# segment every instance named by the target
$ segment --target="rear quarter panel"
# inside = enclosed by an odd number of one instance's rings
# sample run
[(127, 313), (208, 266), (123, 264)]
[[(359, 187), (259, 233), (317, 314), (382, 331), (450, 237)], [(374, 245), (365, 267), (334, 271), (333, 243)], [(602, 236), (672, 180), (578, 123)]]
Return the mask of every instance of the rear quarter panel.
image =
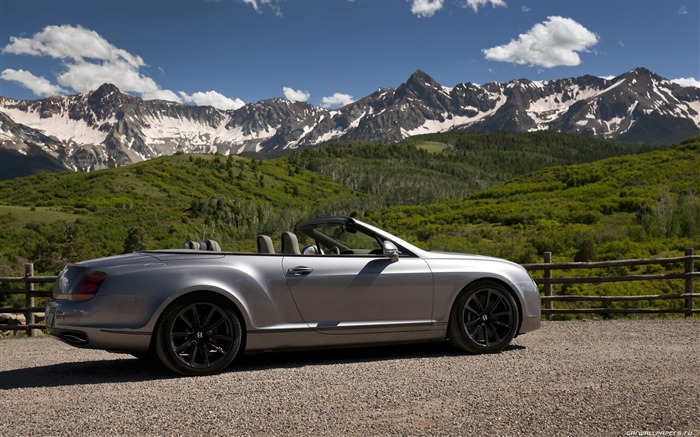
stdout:
[[(236, 305), (242, 316), (247, 329), (259, 329), (287, 323), (300, 323), (301, 319), (288, 291), (282, 269), (282, 257), (273, 255), (210, 254), (194, 252), (190, 254), (171, 253), (156, 253), (157, 261), (152, 262), (102, 268), (109, 276), (99, 293), (101, 297), (114, 299), (115, 311), (122, 307), (132, 312), (131, 327), (152, 332), (161, 314), (173, 301), (187, 294), (209, 292), (224, 296)], [(124, 322), (124, 314), (114, 316)]]

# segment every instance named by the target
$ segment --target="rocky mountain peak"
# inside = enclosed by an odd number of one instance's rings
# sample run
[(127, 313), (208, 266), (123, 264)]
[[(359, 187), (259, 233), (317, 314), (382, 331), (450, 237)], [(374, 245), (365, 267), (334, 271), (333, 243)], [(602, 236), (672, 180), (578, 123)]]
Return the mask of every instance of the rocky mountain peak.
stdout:
[(0, 149), (10, 149), (22, 154), (29, 150), (42, 150), (68, 168), (83, 171), (131, 163), (179, 151), (230, 154), (277, 154), (299, 148), (316, 147), (330, 141), (357, 140), (392, 143), (414, 135), (454, 130), (471, 131), (526, 131), (545, 130), (659, 144), (670, 144), (700, 133), (700, 88), (679, 86), (640, 66), (611, 80), (588, 75), (558, 80), (532, 81), (525, 79), (476, 86), (466, 82), (446, 89), (423, 71), (417, 70), (399, 88), (383, 88), (348, 105), (332, 111), (303, 102), (294, 102), (284, 99), (267, 99), (229, 111), (162, 101), (148, 101), (123, 93), (114, 84), (104, 84), (94, 91), (77, 95), (28, 101), (0, 98), (0, 112), (3, 116)]

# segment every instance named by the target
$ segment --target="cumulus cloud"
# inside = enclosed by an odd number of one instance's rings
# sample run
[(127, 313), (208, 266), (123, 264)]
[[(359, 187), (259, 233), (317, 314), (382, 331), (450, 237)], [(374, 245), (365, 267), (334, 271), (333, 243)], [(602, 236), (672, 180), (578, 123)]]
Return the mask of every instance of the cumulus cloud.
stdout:
[(349, 104), (354, 101), (352, 96), (347, 94), (341, 93), (336, 93), (331, 96), (323, 97), (321, 101), (321, 106), (328, 109), (333, 108), (341, 107)]
[(472, 8), (474, 12), (478, 12), (478, 8), (481, 7), (486, 6), (490, 4), (494, 7), (498, 6), (503, 7), (507, 6), (504, 0), (466, 0), (466, 5)]
[(282, 15), (278, 0), (241, 0), (243, 3), (251, 5), (256, 12), (262, 12), (262, 7), (266, 6), (270, 7), (275, 14), (279, 16)]
[(191, 95), (181, 92), (179, 94), (184, 102), (191, 103), (200, 106), (212, 106), (220, 109), (229, 110), (235, 110), (244, 106), (246, 104), (240, 99), (231, 99), (216, 91), (210, 90), (212, 91), (200, 92), (196, 92)]
[(43, 97), (65, 94), (67, 92), (59, 86), (53, 84), (43, 77), (37, 76), (30, 72), (23, 70), (5, 69), (0, 74), (0, 79), (17, 82), (26, 88), (32, 91), (36, 96)]
[(682, 5), (679, 10), (678, 13), (680, 15), (686, 15), (688, 14), (688, 10), (686, 6)]
[(689, 78), (680, 78), (671, 80), (671, 83), (672, 82), (685, 87), (695, 87), (700, 88), (700, 80), (697, 79), (692, 77), (687, 77)]
[(411, 0), (411, 12), (420, 18), (431, 17), (439, 10), (443, 8), (443, 0)]
[(132, 67), (137, 68), (145, 65), (142, 59), (112, 45), (96, 32), (79, 26), (63, 25), (59, 26), (47, 26), (40, 32), (29, 38), (10, 37), (10, 42), (2, 51), (13, 54), (23, 54), (37, 56), (49, 56), (56, 59), (71, 59), (75, 61), (82, 61), (87, 58), (104, 61), (119, 61), (127, 63)]
[(575, 66), (580, 64), (581, 60), (578, 52), (587, 52), (589, 48), (597, 44), (599, 40), (598, 36), (573, 19), (556, 16), (550, 16), (545, 22), (537, 24), (525, 34), (521, 34), (517, 40), (512, 40), (507, 44), (482, 50), (486, 59), (490, 60), (550, 68), (558, 66)]
[(60, 67), (56, 69), (56, 84), (45, 78), (23, 70), (6, 69), (0, 73), (0, 79), (17, 82), (40, 97), (66, 94), (73, 92), (81, 93), (96, 89), (104, 83), (112, 83), (122, 91), (136, 93), (146, 100), (157, 99), (214, 106), (223, 109), (236, 109), (244, 104), (240, 99), (230, 99), (214, 91), (194, 93), (190, 96), (184, 93), (178, 94), (173, 91), (161, 88), (155, 80), (141, 73), (141, 68), (147, 66), (143, 59), (113, 45), (96, 32), (80, 26), (61, 25), (59, 26), (47, 26), (41, 31), (30, 37), (10, 37), (10, 42), (2, 50), (2, 54), (10, 54), (52, 58), (60, 61)]
[(292, 101), (307, 102), (311, 96), (309, 92), (299, 90), (295, 90), (289, 87), (283, 87), (283, 91), (285, 98)]

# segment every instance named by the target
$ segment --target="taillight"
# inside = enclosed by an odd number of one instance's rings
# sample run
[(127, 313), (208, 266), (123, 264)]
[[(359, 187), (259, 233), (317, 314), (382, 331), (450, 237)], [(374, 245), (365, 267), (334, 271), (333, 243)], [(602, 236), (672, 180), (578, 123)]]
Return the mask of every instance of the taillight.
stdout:
[(106, 274), (102, 272), (91, 272), (83, 277), (74, 289), (73, 293), (66, 296), (69, 300), (80, 301), (88, 300), (94, 297), (98, 291), (101, 285), (106, 278)]

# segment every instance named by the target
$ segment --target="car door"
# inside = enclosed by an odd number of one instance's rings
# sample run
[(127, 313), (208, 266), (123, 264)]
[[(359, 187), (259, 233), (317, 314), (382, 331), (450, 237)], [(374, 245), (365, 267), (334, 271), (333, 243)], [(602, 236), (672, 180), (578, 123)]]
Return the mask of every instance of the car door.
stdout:
[(295, 302), (305, 322), (316, 331), (328, 334), (349, 334), (379, 332), (398, 332), (430, 329), (433, 306), (433, 282), (432, 275), (425, 260), (415, 257), (401, 257), (396, 263), (384, 256), (362, 255), (303, 255), (299, 256), (284, 256), (283, 265), (287, 284)]

